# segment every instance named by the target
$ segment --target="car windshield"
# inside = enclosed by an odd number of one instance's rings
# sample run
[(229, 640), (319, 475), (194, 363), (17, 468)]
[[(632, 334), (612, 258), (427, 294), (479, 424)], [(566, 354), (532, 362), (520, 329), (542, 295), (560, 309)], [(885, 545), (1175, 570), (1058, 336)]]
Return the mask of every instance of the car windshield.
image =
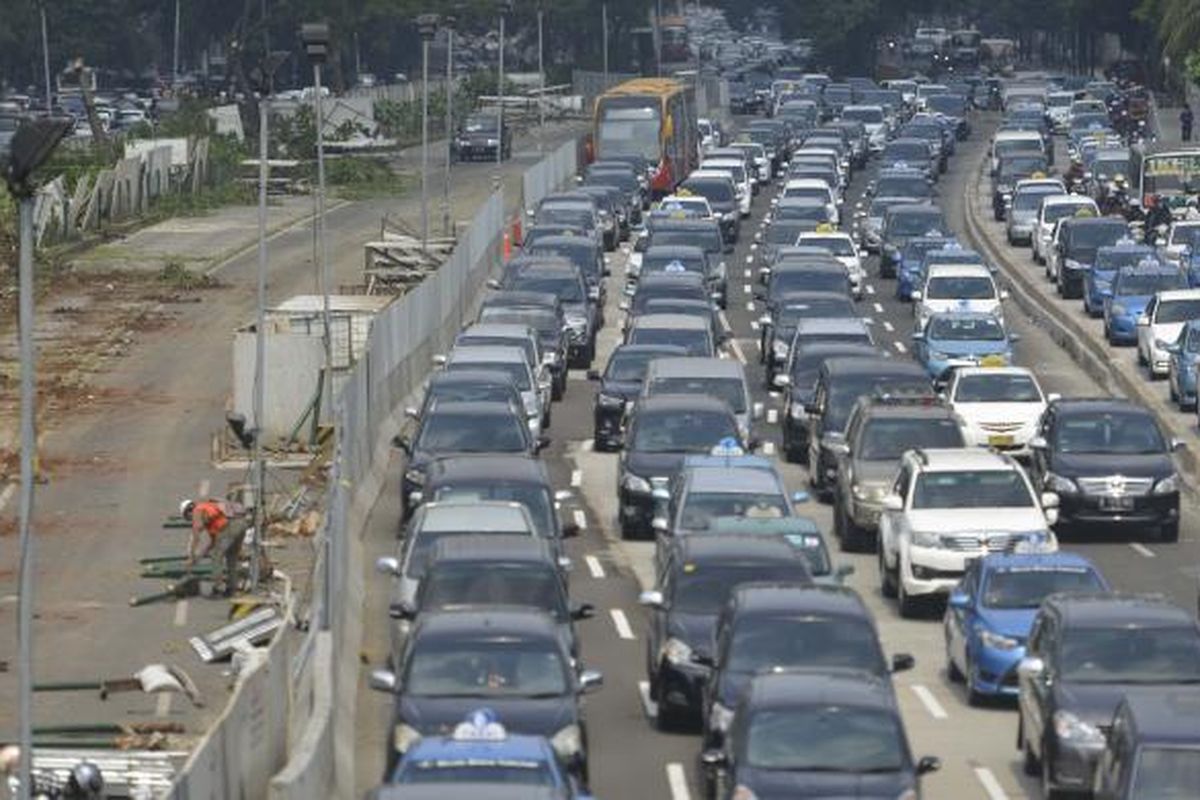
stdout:
[(528, 363), (521, 361), (483, 361), (453, 360), (445, 366), (447, 371), (451, 372), (482, 369), (499, 371), (509, 375), (520, 391), (530, 391), (532, 387)]
[(1031, 377), (1021, 374), (975, 374), (962, 377), (956, 383), (954, 402), (961, 403), (1008, 403), (1019, 402), (1038, 403), (1042, 402), (1042, 396), (1035, 382)]
[(555, 256), (569, 260), (583, 272), (595, 275), (600, 269), (597, 258), (597, 251), (594, 245), (588, 244), (572, 244), (556, 243), (537, 245), (524, 251), (533, 256)]
[(1118, 248), (1100, 248), (1097, 252), (1093, 268), (1108, 271), (1114, 271), (1123, 267), (1134, 267), (1147, 259), (1151, 259), (1150, 264), (1156, 263), (1156, 257), (1152, 251), (1138, 249)]
[(822, 237), (808, 237), (801, 243), (805, 246), (819, 247), (828, 251), (835, 256), (851, 256), (855, 255), (854, 247), (850, 239), (845, 237), (829, 236)]
[(537, 333), (540, 342), (553, 342), (557, 340), (561, 331), (561, 326), (554, 311), (547, 310), (523, 310), (497, 306), (483, 308), (480, 314), (480, 322), (487, 322), (524, 324), (533, 328)]
[(786, 497), (777, 493), (769, 494), (742, 492), (691, 492), (687, 495), (680, 517), (679, 527), (688, 530), (706, 530), (712, 517), (780, 518), (790, 516), (790, 507)]
[(704, 260), (700, 258), (679, 257), (674, 255), (646, 255), (643, 259), (641, 270), (643, 274), (662, 273), (673, 273), (690, 272), (698, 274), (704, 274)]
[(1155, 316), (1155, 323), (1180, 323), (1195, 319), (1200, 318), (1200, 299), (1187, 299), (1185, 300), (1171, 300), (1159, 302)]
[(661, 112), (649, 103), (658, 102), (647, 99), (641, 107), (605, 108), (597, 128), (598, 155), (605, 158), (616, 156), (640, 156), (657, 164), (660, 156), (660, 132)]
[(777, 668), (800, 667), (824, 668), (839, 667), (865, 670), (878, 674), (884, 674), (883, 660), (874, 629), (865, 619), (804, 614), (793, 616), (753, 616), (737, 621), (728, 648), (728, 669), (737, 672), (755, 672)]
[(967, 300), (982, 299), (990, 300), (995, 298), (995, 288), (990, 278), (982, 276), (938, 276), (930, 279), (927, 284), (925, 295), (926, 299), (963, 299)]
[(740, 414), (747, 410), (747, 400), (745, 382), (740, 378), (706, 377), (664, 377), (655, 379), (650, 388), (650, 394), (672, 394), (707, 395), (725, 401), (735, 413)]
[(568, 206), (549, 206), (538, 209), (535, 220), (535, 224), (560, 225), (566, 225), (591, 230), (594, 226), (594, 218), (591, 210), (584, 208), (576, 208)]
[(584, 289), (580, 281), (573, 275), (542, 275), (518, 274), (509, 278), (504, 287), (513, 290), (550, 293), (555, 295), (564, 303), (581, 303), (585, 301)]
[(1046, 170), (1046, 164), (1044, 159), (1033, 157), (1016, 157), (1003, 159), (1000, 167), (999, 174), (1000, 179), (1010, 179), (1017, 177), (1026, 176), (1036, 172)]
[(965, 446), (961, 431), (954, 419), (939, 417), (876, 417), (868, 421), (862, 430), (856, 455), (860, 459), (870, 461), (898, 461), (905, 451), (916, 448), (952, 448)]
[(1061, 193), (1056, 187), (1051, 187), (1047, 189), (1030, 189), (1017, 192), (1014, 198), (1012, 207), (1014, 210), (1029, 211), (1036, 211), (1040, 205), (1044, 197)]
[(794, 330), (799, 320), (807, 318), (844, 318), (856, 316), (855, 308), (850, 298), (831, 297), (808, 300), (797, 303), (789, 303), (776, 312), (774, 324), (777, 330)]
[(707, 330), (698, 328), (694, 329), (659, 327), (635, 327), (628, 340), (628, 344), (670, 345), (683, 347), (687, 351), (687, 355), (696, 356), (708, 356), (712, 354), (711, 339)]
[(547, 612), (560, 621), (567, 620), (564, 588), (554, 566), (522, 565), (490, 562), (486, 564), (436, 564), (428, 571), (420, 587), (419, 605), (422, 610), (444, 610), (467, 606), (485, 606), (504, 605), (536, 608)]
[(797, 560), (790, 563), (740, 562), (712, 563), (699, 564), (692, 562), (683, 565), (675, 580), (671, 604), (672, 610), (687, 614), (717, 614), (725, 604), (729, 594), (738, 584), (753, 582), (787, 582), (805, 584), (811, 583), (811, 578), (803, 562)]
[(1140, 748), (1132, 784), (1132, 795), (1142, 800), (1190, 800), (1195, 797), (1197, 788), (1200, 784), (1200, 749), (1193, 744), (1185, 747), (1164, 747), (1144, 746)]
[(882, 197), (926, 198), (932, 194), (932, 188), (926, 179), (920, 175), (912, 176), (889, 176), (881, 177), (876, 183), (875, 196)]
[(441, 754), (434, 758), (405, 757), (393, 783), (409, 785), (441, 784), (502, 785), (508, 786), (517, 785), (553, 787), (557, 784), (548, 762), (506, 756), (493, 758), (473, 752), (469, 755)]
[(608, 363), (605, 374), (605, 380), (623, 382), (639, 382), (643, 380), (647, 364), (655, 358), (665, 357), (662, 353), (641, 351), (618, 350), (614, 352)]
[(1120, 272), (1115, 280), (1113, 290), (1115, 296), (1146, 296), (1155, 294), (1159, 291), (1187, 288), (1186, 276), (1181, 273), (1173, 272)]
[(883, 156), (883, 164), (895, 164), (901, 162), (910, 162), (916, 165), (923, 165), (928, 163), (930, 159), (930, 153), (927, 145), (917, 142), (909, 143), (896, 143), (888, 145), (885, 149)]
[(479, 402), (496, 401), (507, 402), (519, 399), (514, 393), (512, 384), (506, 384), (475, 382), (468, 383), (460, 382), (431, 384), (427, 402), (434, 400), (445, 402)]
[(1005, 330), (997, 318), (980, 316), (959, 318), (953, 317), (936, 317), (929, 323), (928, 338), (940, 341), (1003, 341), (1006, 337)]
[(795, 245), (799, 237), (806, 229), (805, 225), (785, 224), (779, 222), (775, 222), (767, 228), (766, 237), (768, 243), (778, 245)]
[(1152, 418), (1143, 413), (1112, 412), (1073, 416), (1061, 419), (1056, 431), (1056, 445), (1058, 450), (1064, 453), (1137, 454), (1152, 454), (1165, 452), (1166, 448), (1160, 431)]
[(830, 198), (830, 194), (827, 187), (819, 186), (794, 186), (785, 189), (783, 196), (784, 199), (796, 198), (818, 200), (822, 202), (829, 202)]
[(847, 293), (849, 279), (846, 273), (829, 270), (814, 271), (806, 270), (788, 270), (776, 272), (772, 277), (772, 294), (777, 295), (782, 292), (805, 291)]
[[(722, 251), (723, 243), (720, 232), (715, 224), (704, 228), (655, 228), (651, 236), (650, 245), (682, 245), (697, 246), (709, 253), (718, 253)], [(643, 270), (646, 265), (643, 261)]]
[(674, 410), (638, 414), (633, 435), (633, 449), (641, 452), (654, 453), (681, 452), (699, 454), (707, 454), (724, 438), (740, 439), (734, 418), (730, 415), (715, 412)]
[(1020, 471), (1014, 469), (923, 472), (918, 478), (913, 492), (912, 509), (991, 508), (1031, 508), (1034, 504), (1030, 490)]
[(1094, 251), (1099, 247), (1116, 244), (1120, 240), (1128, 235), (1128, 229), (1122, 222), (1114, 225), (1108, 224), (1073, 224), (1067, 234), (1067, 246), (1069, 251)]
[(497, 132), (499, 129), (499, 122), (497, 117), (489, 115), (473, 115), (466, 120), (464, 128), (467, 132), (475, 133), (482, 132)]
[(732, 182), (723, 180), (694, 178), (685, 181), (682, 188), (704, 197), (710, 202), (723, 202), (728, 203), (734, 201), (734, 188)]
[(469, 697), (541, 696), (554, 697), (566, 694), (570, 687), (562, 654), (548, 642), (523, 640), (512, 637), (489, 639), (446, 638), (433, 641), (418, 641), (413, 649), (404, 685), (405, 693), (414, 696)]
[(940, 214), (934, 212), (930, 213), (898, 213), (892, 216), (888, 230), (889, 235), (898, 236), (918, 236), (935, 233), (940, 234), (944, 232), (944, 225)]
[(800, 220), (820, 222), (826, 222), (830, 220), (828, 208), (822, 204), (789, 204), (779, 206), (775, 214), (775, 218), (781, 220)]
[(841, 117), (844, 120), (858, 121), (867, 124), (878, 124), (883, 123), (884, 117), (882, 109), (878, 108), (848, 108), (843, 110)]
[(460, 334), (455, 343), (456, 346), (515, 346), (522, 350), (530, 364), (536, 364), (536, 354), (535, 345), (531, 338), (526, 336), (516, 337), (499, 335), (495, 336), (487, 335), (468, 334)]
[(434, 499), (441, 501), (472, 502), (492, 501), (517, 502), (525, 507), (535, 524), (538, 535), (547, 538), (555, 535), (554, 510), (551, 494), (545, 486), (534, 483), (514, 483), (497, 478), (492, 480), (483, 480), (446, 483), (437, 487)]
[(418, 449), (432, 453), (513, 452), (524, 452), (527, 448), (526, 429), (524, 421), (519, 419), (515, 412), (510, 415), (490, 414), (486, 415), (440, 412), (436, 409), (425, 418), (417, 445)]
[(920, 261), (925, 253), (945, 247), (946, 242), (939, 240), (912, 239), (904, 246), (902, 259), (905, 261)]
[(847, 773), (876, 773), (898, 771), (904, 768), (908, 761), (904, 744), (905, 738), (894, 714), (881, 710), (843, 705), (829, 705), (761, 711), (753, 714), (746, 739), (746, 763), (755, 769)]
[(1080, 212), (1081, 209), (1087, 209), (1094, 212), (1095, 210), (1091, 203), (1079, 202), (1073, 202), (1069, 203), (1057, 203), (1044, 205), (1043, 214), (1043, 218), (1045, 222), (1052, 223), (1065, 218), (1071, 217)]
[(1126, 177), (1130, 175), (1131, 164), (1128, 158), (1097, 157), (1093, 160), (1091, 168), (1094, 178), (1101, 181), (1112, 180), (1119, 176)]
[(1085, 683), (1165, 683), (1200, 682), (1200, 637), (1193, 626), (1143, 627), (1113, 623), (1108, 627), (1070, 627), (1065, 630), (1060, 647), (1059, 661), (1063, 679)]
[(826, 431), (842, 431), (855, 402), (861, 396), (875, 392), (886, 392), (898, 394), (922, 394), (929, 393), (931, 388), (928, 381), (909, 375), (891, 375), (855, 374), (840, 377), (832, 381), (825, 410), (824, 425)]
[(1045, 596), (1060, 592), (1091, 592), (1104, 590), (1104, 585), (1095, 571), (1085, 567), (1027, 567), (999, 569), (991, 572), (984, 586), (982, 602), (985, 607), (1000, 609), (1031, 609), (1039, 607)]

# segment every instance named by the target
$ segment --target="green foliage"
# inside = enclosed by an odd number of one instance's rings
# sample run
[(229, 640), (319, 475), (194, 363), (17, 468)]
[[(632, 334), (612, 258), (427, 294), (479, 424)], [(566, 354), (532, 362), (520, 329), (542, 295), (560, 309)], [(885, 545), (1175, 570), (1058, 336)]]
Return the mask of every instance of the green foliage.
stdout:
[(327, 181), (337, 195), (349, 200), (357, 200), (398, 195), (407, 190), (411, 184), (410, 179), (396, 174), (385, 159), (371, 156), (348, 156), (328, 159), (326, 165), (326, 173)]

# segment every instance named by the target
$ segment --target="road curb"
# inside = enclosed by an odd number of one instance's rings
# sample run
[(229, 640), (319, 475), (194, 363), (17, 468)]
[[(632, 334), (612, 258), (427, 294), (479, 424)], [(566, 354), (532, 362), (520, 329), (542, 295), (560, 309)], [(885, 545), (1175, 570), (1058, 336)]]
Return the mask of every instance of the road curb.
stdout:
[[(1145, 380), (1120, 368), (1105, 347), (1073, 317), (1063, 315), (1061, 310), (1047, 299), (1037, 281), (1024, 266), (1014, 263), (978, 218), (974, 201), (983, 178), (982, 163), (974, 180), (969, 180), (963, 194), (964, 212), (967, 237), (971, 244), (1001, 270), (1008, 282), (1011, 294), (1023, 311), (1080, 365), (1085, 372), (1109, 392), (1138, 402), (1152, 411), (1162, 428), (1175, 437), (1194, 440), (1195, 431), (1159, 411), (1159, 399), (1148, 391)], [(1188, 494), (1194, 498), (1200, 496), (1200, 456), (1192, 449), (1183, 449), (1174, 454)]]

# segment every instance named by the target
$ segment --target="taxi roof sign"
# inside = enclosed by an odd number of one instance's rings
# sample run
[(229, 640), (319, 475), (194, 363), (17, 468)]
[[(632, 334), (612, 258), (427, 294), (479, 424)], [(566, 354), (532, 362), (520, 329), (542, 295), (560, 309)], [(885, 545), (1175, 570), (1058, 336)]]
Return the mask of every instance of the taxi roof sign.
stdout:
[(744, 451), (741, 447), (737, 439), (733, 437), (726, 437), (719, 441), (717, 445), (710, 451), (710, 455), (721, 457), (731, 457), (744, 455)]
[(501, 741), (507, 738), (507, 732), (504, 726), (498, 722), (495, 712), (489, 708), (484, 708), (475, 711), (464, 721), (456, 726), (453, 731), (452, 738), (459, 741)]

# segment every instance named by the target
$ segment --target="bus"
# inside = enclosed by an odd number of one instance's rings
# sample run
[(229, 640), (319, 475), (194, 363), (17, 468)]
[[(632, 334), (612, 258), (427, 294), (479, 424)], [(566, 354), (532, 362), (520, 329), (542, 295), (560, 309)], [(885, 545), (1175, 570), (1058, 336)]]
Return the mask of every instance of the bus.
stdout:
[(1155, 201), (1155, 197), (1162, 197), (1177, 215), (1185, 212), (1188, 201), (1200, 198), (1200, 149), (1170, 150), (1143, 154), (1139, 174), (1139, 195), (1144, 208), (1149, 208)]
[(591, 159), (640, 159), (645, 161), (652, 197), (657, 199), (668, 194), (698, 166), (699, 138), (693, 86), (673, 79), (657, 78), (638, 78), (619, 84), (598, 97), (595, 104), (593, 126), (589, 147)]

